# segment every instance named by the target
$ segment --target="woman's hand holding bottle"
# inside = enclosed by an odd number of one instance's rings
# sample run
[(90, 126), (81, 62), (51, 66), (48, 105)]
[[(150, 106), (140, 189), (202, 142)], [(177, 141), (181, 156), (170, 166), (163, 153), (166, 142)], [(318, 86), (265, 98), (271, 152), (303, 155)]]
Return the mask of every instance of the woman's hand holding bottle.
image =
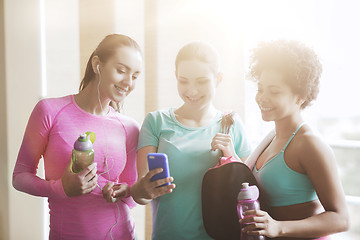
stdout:
[(74, 173), (71, 168), (72, 168), (71, 159), (70, 161), (62, 175), (62, 183), (64, 191), (68, 197), (71, 197), (83, 195), (91, 192), (95, 189), (97, 182), (98, 176), (96, 175), (97, 169), (97, 164), (93, 163), (78, 173)]

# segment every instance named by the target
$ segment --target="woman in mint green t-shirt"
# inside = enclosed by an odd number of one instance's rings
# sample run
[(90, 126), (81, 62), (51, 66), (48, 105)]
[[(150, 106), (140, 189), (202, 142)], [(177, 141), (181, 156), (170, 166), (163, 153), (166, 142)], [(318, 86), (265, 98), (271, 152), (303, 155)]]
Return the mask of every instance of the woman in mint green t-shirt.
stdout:
[[(165, 110), (161, 110), (149, 113), (145, 119), (140, 132), (137, 158), (139, 181), (131, 188), (131, 194), (139, 204), (146, 204), (151, 202), (153, 215), (153, 227), (152, 238), (158, 240), (197, 239), (211, 239), (206, 233), (202, 222), (201, 203), (201, 185), (203, 176), (208, 169), (215, 166), (221, 155), (227, 157), (232, 156), (239, 160), (245, 160), (250, 153), (250, 148), (245, 138), (244, 129), (240, 119), (236, 118), (228, 134), (220, 134), (220, 124), (223, 114), (213, 106), (216, 89), (222, 80), (222, 75), (219, 68), (219, 58), (216, 51), (212, 46), (205, 42), (195, 41), (184, 46), (179, 52), (176, 59), (176, 75), (178, 86), (178, 93), (184, 102), (182, 106)], [(147, 154), (155, 152), (167, 153), (171, 177), (150, 183), (150, 178), (162, 169), (156, 169), (149, 172), (147, 165)], [(176, 189), (174, 183), (158, 188), (162, 184), (175, 181)]]

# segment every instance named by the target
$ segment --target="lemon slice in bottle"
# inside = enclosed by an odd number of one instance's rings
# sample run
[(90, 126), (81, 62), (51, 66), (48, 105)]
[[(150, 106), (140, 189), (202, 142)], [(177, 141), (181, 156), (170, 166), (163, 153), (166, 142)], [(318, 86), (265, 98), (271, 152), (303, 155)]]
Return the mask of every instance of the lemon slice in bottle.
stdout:
[(93, 132), (88, 131), (89, 132), (86, 132), (87, 137), (88, 135), (88, 140), (89, 138), (91, 142), (94, 143), (96, 139), (96, 134)]

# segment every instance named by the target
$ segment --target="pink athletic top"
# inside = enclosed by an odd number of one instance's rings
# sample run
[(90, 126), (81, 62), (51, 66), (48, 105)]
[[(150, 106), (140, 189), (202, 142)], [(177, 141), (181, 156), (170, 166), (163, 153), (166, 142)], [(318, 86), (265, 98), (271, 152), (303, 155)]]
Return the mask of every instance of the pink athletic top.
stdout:
[[(45, 99), (38, 102), (31, 115), (26, 129), (13, 174), (13, 186), (17, 189), (35, 196), (48, 197), (50, 213), (50, 239), (110, 239), (110, 231), (114, 239), (134, 239), (134, 222), (130, 214), (130, 209), (136, 204), (130, 196), (116, 203), (108, 203), (103, 197), (100, 188), (95, 188), (91, 193), (76, 197), (67, 197), (63, 189), (61, 178), (65, 168), (70, 160), (74, 143), (81, 133), (89, 131), (96, 133), (96, 140), (93, 146), (99, 175), (98, 182), (101, 188), (109, 181), (117, 183), (126, 183), (130, 186), (137, 180), (136, 165), (136, 151), (139, 129), (138, 124), (130, 118), (120, 114), (111, 108), (108, 114), (104, 116), (93, 115), (83, 110), (76, 103), (72, 95), (59, 98)], [(42, 155), (44, 159), (45, 173), (45, 180), (36, 176), (37, 166)], [(108, 156), (107, 160), (110, 173), (100, 174), (106, 171), (105, 159), (106, 151)], [(111, 227), (117, 222), (116, 226), (111, 231)]]

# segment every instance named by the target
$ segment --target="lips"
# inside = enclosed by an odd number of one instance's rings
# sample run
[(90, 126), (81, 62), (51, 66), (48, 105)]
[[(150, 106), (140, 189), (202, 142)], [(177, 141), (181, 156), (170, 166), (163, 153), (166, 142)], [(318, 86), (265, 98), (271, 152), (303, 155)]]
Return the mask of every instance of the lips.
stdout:
[(274, 108), (270, 107), (266, 107), (259, 105), (259, 106), (261, 110), (261, 111), (266, 112), (272, 111)]
[(126, 94), (128, 91), (128, 87), (124, 88), (120, 87), (115, 85), (115, 88), (120, 95), (126, 95)]
[(202, 97), (198, 97), (194, 98), (196, 97), (191, 97), (187, 96), (186, 98), (191, 102), (196, 102), (200, 100), (201, 98)]

